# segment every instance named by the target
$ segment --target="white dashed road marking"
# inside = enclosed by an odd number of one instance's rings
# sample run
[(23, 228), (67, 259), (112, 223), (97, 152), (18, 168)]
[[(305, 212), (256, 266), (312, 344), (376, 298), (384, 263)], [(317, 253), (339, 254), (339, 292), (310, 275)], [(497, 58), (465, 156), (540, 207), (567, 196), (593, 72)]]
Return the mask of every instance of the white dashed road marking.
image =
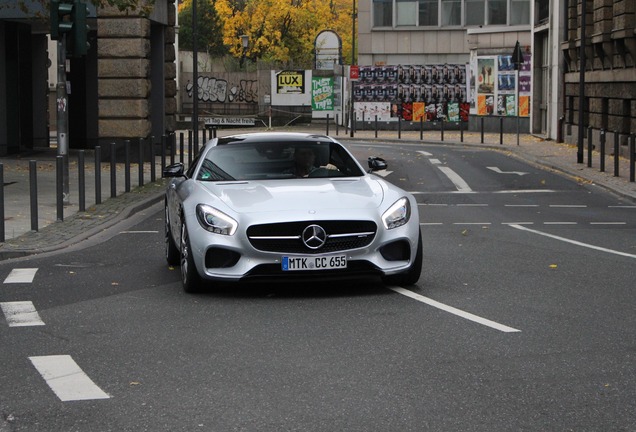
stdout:
[(511, 224), (510, 226), (514, 228), (536, 234), (568, 243), (604, 252), (622, 256), (632, 258), (636, 258), (636, 255), (622, 252), (597, 246), (573, 240), (551, 234), (546, 233), (528, 228), (519, 225), (515, 225)]
[(21, 269), (13, 269), (4, 281), (5, 284), (14, 283), (32, 283), (33, 280), (38, 269), (36, 268), (23, 268)]
[(468, 320), (472, 321), (477, 323), (497, 330), (503, 332), (520, 332), (521, 330), (506, 326), (484, 318), (444, 304), (418, 294), (400, 287), (388, 287), (393, 291), (418, 301)]
[(70, 356), (66, 355), (55, 355), (51, 356), (38, 356), (29, 358), (32, 363), (45, 380), (48, 385), (61, 401), (66, 401), (88, 400), (99, 399), (107, 399), (111, 397), (103, 391), (87, 376)]
[(14, 302), (4, 302), (0, 303), (0, 307), (4, 314), (9, 327), (17, 327), (38, 326), (45, 325), (31, 301), (18, 301)]

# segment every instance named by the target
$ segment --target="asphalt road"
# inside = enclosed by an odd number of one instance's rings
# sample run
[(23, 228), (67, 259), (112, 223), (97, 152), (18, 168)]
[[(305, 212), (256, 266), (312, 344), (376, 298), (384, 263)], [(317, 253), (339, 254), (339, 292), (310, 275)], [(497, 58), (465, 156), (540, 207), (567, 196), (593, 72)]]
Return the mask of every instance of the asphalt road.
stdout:
[(163, 257), (163, 208), (154, 206), (73, 250), (0, 263), (0, 301), (5, 316), (0, 315), (0, 431), (509, 431), (627, 431), (636, 430), (636, 300), (633, 291), (636, 262), (636, 207), (599, 189), (523, 163), (497, 151), (432, 146), (375, 146), (353, 142), (350, 147), (361, 161), (372, 155), (385, 157), (390, 165), (385, 178), (418, 195), (424, 243), (424, 272), (416, 287), (385, 287), (376, 279), (343, 284), (264, 285), (222, 288), (195, 296), (182, 293), (177, 268), (168, 268)]

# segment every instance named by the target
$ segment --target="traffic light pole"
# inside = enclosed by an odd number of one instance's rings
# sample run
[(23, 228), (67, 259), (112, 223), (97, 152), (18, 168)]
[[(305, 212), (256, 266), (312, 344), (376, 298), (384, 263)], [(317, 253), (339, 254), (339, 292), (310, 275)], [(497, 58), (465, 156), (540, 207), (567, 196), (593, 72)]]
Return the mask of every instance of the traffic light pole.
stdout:
[(58, 156), (63, 156), (63, 204), (70, 204), (69, 181), (69, 174), (68, 151), (69, 147), (68, 136), (68, 96), (66, 86), (66, 35), (62, 35), (57, 42), (57, 80), (56, 95), (57, 117), (56, 126), (57, 124), (57, 152)]

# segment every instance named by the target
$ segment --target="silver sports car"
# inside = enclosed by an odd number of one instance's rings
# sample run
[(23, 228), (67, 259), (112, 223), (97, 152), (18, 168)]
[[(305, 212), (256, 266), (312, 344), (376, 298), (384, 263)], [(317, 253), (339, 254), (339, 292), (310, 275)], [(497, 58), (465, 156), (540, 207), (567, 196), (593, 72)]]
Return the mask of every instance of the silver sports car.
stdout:
[[(347, 149), (331, 137), (311, 134), (266, 132), (216, 138), (206, 143), (186, 171), (181, 163), (168, 166), (162, 174), (170, 179), (165, 198), (165, 254), (169, 265), (180, 265), (183, 287), (186, 292), (197, 291), (205, 281), (224, 281), (231, 282), (273, 278), (288, 280), (299, 278), (343, 278), (379, 275), (387, 284), (406, 285), (417, 283), (422, 268), (422, 247), (417, 203), (412, 195), (373, 174), (368, 174)], [(386, 168), (386, 163), (380, 158), (368, 158), (370, 171)]]

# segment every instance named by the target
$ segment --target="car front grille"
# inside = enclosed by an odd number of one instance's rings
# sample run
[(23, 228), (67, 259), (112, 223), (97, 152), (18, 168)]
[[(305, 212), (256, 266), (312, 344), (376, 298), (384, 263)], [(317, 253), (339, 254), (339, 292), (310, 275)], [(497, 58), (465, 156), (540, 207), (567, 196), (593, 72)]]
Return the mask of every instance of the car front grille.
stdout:
[[(319, 254), (340, 252), (368, 246), (373, 240), (377, 231), (377, 225), (372, 221), (305, 221), (301, 222), (294, 222), (254, 225), (247, 228), (247, 235), (251, 244), (255, 249), (263, 251), (293, 254)], [(316, 248), (310, 248), (303, 241), (303, 232), (312, 225), (316, 225), (324, 230), (326, 237), (324, 244)]]

